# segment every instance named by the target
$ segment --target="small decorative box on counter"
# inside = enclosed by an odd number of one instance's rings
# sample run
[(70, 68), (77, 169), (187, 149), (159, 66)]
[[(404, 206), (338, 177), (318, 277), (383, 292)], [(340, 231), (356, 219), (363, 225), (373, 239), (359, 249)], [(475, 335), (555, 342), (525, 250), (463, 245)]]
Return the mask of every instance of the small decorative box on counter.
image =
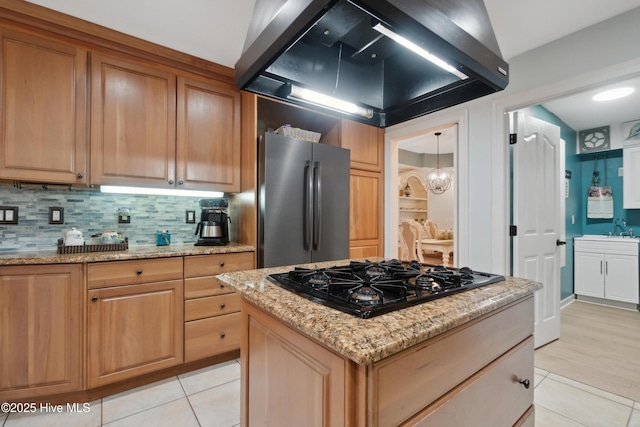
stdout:
[(93, 252), (116, 251), (121, 251), (128, 250), (128, 239), (129, 238), (125, 237), (123, 242), (119, 243), (111, 243), (89, 244), (70, 246), (64, 244), (64, 239), (59, 239), (57, 246), (57, 254), (64, 254), (87, 253)]

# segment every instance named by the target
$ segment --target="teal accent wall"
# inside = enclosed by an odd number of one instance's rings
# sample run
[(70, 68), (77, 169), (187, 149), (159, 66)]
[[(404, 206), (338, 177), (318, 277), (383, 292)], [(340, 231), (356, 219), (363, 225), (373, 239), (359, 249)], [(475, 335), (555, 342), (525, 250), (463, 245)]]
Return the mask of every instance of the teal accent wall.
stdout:
[[(586, 217), (586, 188), (583, 192), (584, 172), (584, 166), (583, 162), (576, 153), (577, 132), (548, 110), (538, 105), (523, 110), (524, 113), (560, 127), (561, 137), (565, 142), (565, 170), (572, 172), (569, 181), (569, 197), (565, 199), (566, 253), (566, 264), (561, 269), (561, 300), (573, 295), (574, 280), (573, 238), (584, 234), (582, 217)], [(572, 215), (575, 221), (572, 225)]]
[[(622, 167), (623, 159), (622, 149), (618, 149), (596, 154), (584, 154), (580, 155), (582, 173), (581, 192), (585, 207), (581, 218), (582, 230), (582, 234), (607, 234), (613, 231), (614, 222), (616, 218), (623, 218), (626, 222), (628, 231), (629, 227), (634, 230), (634, 234), (640, 235), (640, 210), (636, 209), (623, 209), (623, 177), (618, 176), (618, 169)], [(610, 185), (612, 189), (613, 202), (614, 210), (612, 219), (588, 219), (586, 213), (587, 193), (588, 189), (592, 184), (592, 178), (594, 167), (594, 160), (597, 155), (598, 159), (596, 168), (600, 173), (600, 185)], [(606, 171), (604, 158), (606, 155)], [(622, 230), (617, 229), (616, 235)]]

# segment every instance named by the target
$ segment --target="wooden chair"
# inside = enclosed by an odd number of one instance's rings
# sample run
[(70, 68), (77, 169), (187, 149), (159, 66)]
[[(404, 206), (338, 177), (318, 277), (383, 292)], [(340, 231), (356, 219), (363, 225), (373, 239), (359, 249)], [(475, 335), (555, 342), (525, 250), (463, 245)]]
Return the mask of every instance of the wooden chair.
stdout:
[(400, 225), (401, 234), (407, 245), (408, 251), (408, 256), (406, 260), (417, 260), (422, 263), (424, 260), (421, 247), (422, 233), (422, 227), (416, 221), (410, 220), (408, 221), (403, 221)]

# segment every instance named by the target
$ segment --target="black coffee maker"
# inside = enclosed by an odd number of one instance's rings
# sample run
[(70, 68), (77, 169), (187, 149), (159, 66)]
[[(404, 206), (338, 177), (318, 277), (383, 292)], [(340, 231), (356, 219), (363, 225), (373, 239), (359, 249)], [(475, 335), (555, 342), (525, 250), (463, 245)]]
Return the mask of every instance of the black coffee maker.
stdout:
[(231, 222), (227, 212), (228, 202), (224, 199), (202, 199), (199, 203), (202, 210), (200, 221), (197, 225), (195, 235), (199, 235), (199, 239), (195, 244), (196, 246), (225, 245), (229, 243), (229, 231), (228, 224)]

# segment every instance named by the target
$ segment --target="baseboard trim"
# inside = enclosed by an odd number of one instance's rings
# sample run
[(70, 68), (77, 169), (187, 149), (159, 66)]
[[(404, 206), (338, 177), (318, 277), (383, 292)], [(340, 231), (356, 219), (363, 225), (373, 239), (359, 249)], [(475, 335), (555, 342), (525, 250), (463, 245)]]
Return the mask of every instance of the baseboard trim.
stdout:
[(560, 301), (560, 308), (561, 310), (567, 307), (576, 300), (576, 296), (577, 295), (573, 294)]
[(639, 309), (638, 304), (630, 303), (599, 298), (579, 295), (576, 295), (576, 300), (589, 303), (594, 304), (619, 308), (636, 311)]

